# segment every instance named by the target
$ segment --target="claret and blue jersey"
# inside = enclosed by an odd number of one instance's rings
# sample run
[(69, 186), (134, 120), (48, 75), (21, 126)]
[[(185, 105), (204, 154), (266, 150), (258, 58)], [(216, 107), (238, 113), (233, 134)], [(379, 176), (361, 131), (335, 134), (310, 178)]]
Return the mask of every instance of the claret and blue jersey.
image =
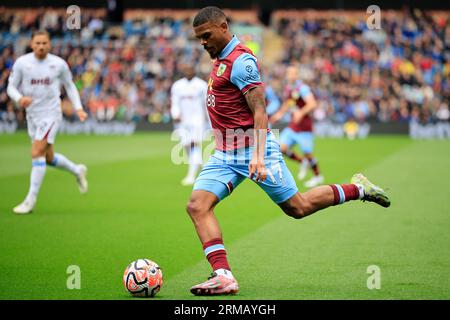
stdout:
[[(248, 139), (233, 139), (230, 144), (227, 135), (230, 131), (237, 130), (250, 132), (254, 125), (254, 119), (253, 114), (248, 105), (244, 95), (253, 88), (263, 85), (257, 60), (250, 49), (241, 44), (234, 35), (215, 61), (208, 83), (207, 107), (216, 139), (216, 151), (210, 158), (203, 168), (196, 181), (193, 189), (209, 191), (217, 196), (220, 201), (230, 194), (249, 174), (249, 165), (253, 152), (253, 146), (244, 143)], [(267, 135), (266, 144), (265, 163), (269, 173), (266, 180), (258, 183), (275, 203), (281, 203), (292, 197), (298, 190), (291, 174), (287, 168), (280, 151), (280, 146), (273, 133), (269, 131)]]

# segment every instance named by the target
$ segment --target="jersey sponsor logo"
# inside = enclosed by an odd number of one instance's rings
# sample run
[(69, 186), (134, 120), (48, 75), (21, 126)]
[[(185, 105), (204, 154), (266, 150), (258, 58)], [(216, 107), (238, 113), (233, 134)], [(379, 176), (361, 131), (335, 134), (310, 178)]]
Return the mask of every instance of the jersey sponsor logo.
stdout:
[(46, 77), (48, 78), (40, 79), (31, 79), (30, 81), (31, 85), (40, 85), (38, 84), (50, 85), (50, 78)]
[(227, 66), (225, 64), (221, 63), (218, 68), (216, 75), (219, 76), (221, 76), (225, 71)]

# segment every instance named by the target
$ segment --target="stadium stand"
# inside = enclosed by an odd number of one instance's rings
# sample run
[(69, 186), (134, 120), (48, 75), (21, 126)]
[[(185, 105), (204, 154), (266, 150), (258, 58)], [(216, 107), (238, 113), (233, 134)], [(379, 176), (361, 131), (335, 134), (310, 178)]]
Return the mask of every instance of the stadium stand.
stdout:
[[(232, 24), (253, 25), (268, 29), (262, 38), (262, 59), (264, 80), (279, 94), (286, 64), (296, 64), (300, 67), (302, 79), (311, 86), (321, 105), (315, 113), (316, 120), (328, 119), (340, 124), (352, 120), (359, 122), (408, 122), (412, 120), (422, 123), (449, 122), (450, 80), (450, 16), (444, 12), (405, 11), (388, 11), (382, 14), (381, 30), (371, 30), (367, 27), (364, 14), (348, 11), (274, 11), (269, 28), (258, 22), (256, 15), (238, 11), (233, 16)], [(68, 61), (85, 106), (98, 121), (113, 120), (158, 123), (170, 123), (169, 92), (172, 82), (178, 78), (180, 63), (195, 62), (201, 77), (207, 77), (210, 66), (209, 58), (191, 35), (191, 11), (126, 10), (124, 23), (117, 25), (105, 22), (105, 9), (83, 9), (81, 30), (68, 30), (65, 23), (66, 11), (61, 9), (25, 9), (15, 10), (2, 8), (0, 12), (0, 117), (3, 121), (24, 120), (24, 111), (16, 108), (6, 95), (7, 78), (14, 60), (28, 50), (28, 41), (33, 30), (46, 29), (52, 34), (53, 52)], [(65, 98), (62, 105), (66, 119), (73, 119), (69, 102)]]

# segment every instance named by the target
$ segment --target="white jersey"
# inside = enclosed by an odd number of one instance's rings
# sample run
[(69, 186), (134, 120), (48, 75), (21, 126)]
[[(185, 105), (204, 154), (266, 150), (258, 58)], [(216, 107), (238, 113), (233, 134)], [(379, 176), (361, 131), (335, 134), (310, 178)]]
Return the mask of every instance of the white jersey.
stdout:
[(206, 101), (207, 91), (207, 83), (203, 80), (197, 77), (195, 77), (190, 80), (183, 78), (174, 82), (171, 89), (171, 112), (172, 118), (180, 120), (182, 124), (184, 123), (193, 125), (197, 125), (204, 128), (207, 121)]
[(34, 117), (43, 117), (54, 114), (61, 114), (61, 85), (64, 85), (68, 96), (76, 110), (82, 109), (82, 107), (79, 94), (72, 80), (72, 75), (68, 65), (63, 59), (53, 54), (49, 54), (42, 60), (37, 59), (33, 52), (19, 57), (14, 64), (9, 77), (9, 81), (7, 90), (8, 96), (17, 103), (24, 96), (28, 96), (32, 98), (32, 102), (26, 109), (28, 115)]

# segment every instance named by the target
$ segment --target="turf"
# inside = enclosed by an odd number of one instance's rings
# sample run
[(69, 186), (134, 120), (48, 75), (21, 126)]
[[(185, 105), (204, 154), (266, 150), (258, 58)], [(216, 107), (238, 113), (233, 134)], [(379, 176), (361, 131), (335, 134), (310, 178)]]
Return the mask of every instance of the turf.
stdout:
[[(239, 295), (219, 299), (450, 299), (450, 220), (448, 207), (450, 194), (447, 184), (450, 179), (450, 141), (413, 141), (406, 137), (379, 136), (363, 140), (316, 139), (316, 153), (327, 183), (347, 182), (353, 173), (361, 171), (378, 184), (389, 189), (393, 205), (387, 210), (370, 203), (355, 202), (327, 209), (302, 220), (286, 217), (252, 181), (244, 182), (233, 194), (217, 207), (216, 213), (221, 224), (232, 267), (241, 287)], [(186, 172), (186, 165), (174, 165), (169, 156), (174, 145), (168, 133), (137, 134), (129, 137), (117, 136), (57, 136), (57, 150), (77, 162), (88, 164), (90, 189), (87, 195), (80, 196), (73, 176), (49, 167), (36, 209), (31, 215), (19, 216), (13, 214), (10, 209), (21, 201), (27, 192), (30, 166), (29, 141), (24, 132), (12, 135), (0, 135), (0, 299), (131, 299), (122, 286), (121, 277), (127, 264), (137, 258), (149, 258), (159, 263), (163, 269), (165, 284), (155, 299), (213, 299), (193, 297), (189, 292), (190, 286), (204, 280), (210, 271), (191, 222), (184, 210), (191, 188), (181, 186), (180, 181)], [(67, 267), (75, 264), (81, 269), (81, 289), (67, 289)], [(367, 289), (367, 267), (377, 265), (381, 272), (381, 289)], [(288, 161), (288, 166), (296, 173), (296, 164)]]

